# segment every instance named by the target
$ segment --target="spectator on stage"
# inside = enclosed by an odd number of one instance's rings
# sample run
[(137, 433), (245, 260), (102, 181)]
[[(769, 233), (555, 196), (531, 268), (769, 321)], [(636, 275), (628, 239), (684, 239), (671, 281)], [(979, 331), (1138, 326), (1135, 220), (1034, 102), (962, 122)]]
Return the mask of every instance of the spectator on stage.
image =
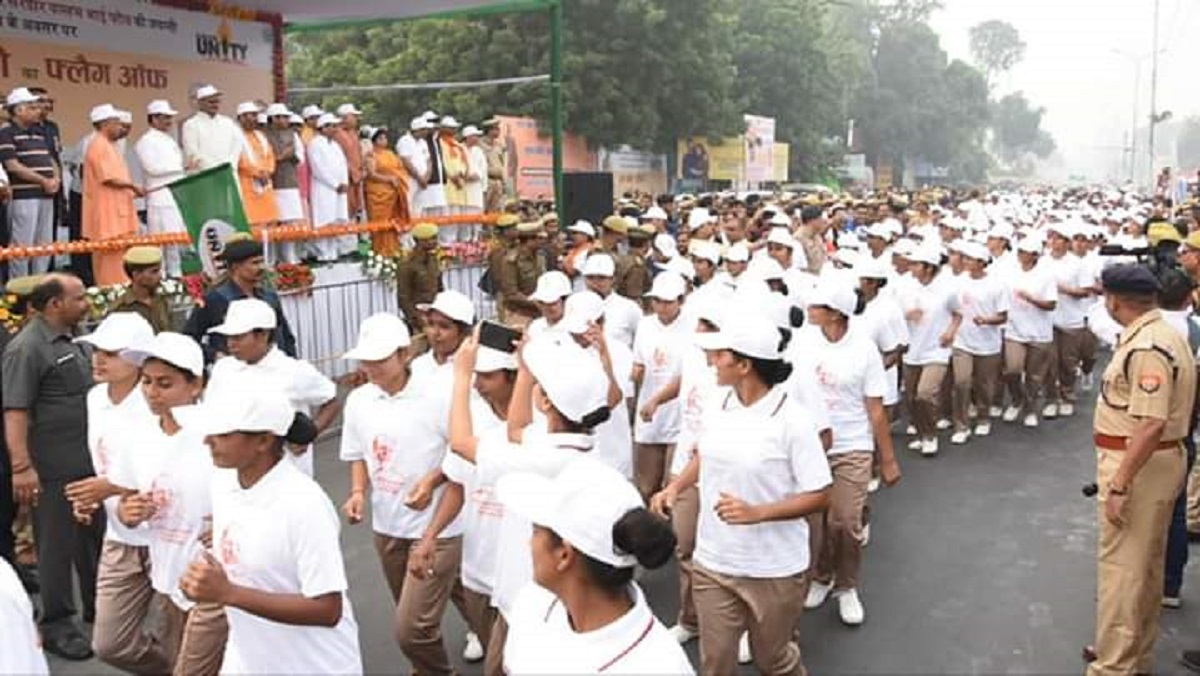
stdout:
[[(134, 197), (144, 195), (142, 188), (133, 182), (127, 165), (116, 144), (123, 130), (118, 111), (108, 103), (93, 108), (90, 118), (97, 126), (97, 133), (88, 146), (83, 165), (82, 235), (84, 239), (94, 242), (135, 235), (139, 229), (134, 205)], [(127, 281), (123, 267), (123, 251), (97, 251), (92, 254), (92, 263), (96, 284), (106, 286)]]
[[(305, 161), (306, 151), (300, 136), (292, 127), (293, 115), (284, 104), (276, 103), (268, 106), (266, 113), (269, 126), (265, 133), (275, 157), (275, 170), (272, 179), (280, 224), (296, 224), (305, 220), (305, 213), (302, 204), (299, 177), (299, 171)], [(280, 242), (277, 246), (280, 260), (290, 263), (300, 262), (294, 242)]]
[[(363, 182), (365, 166), (362, 146), (359, 137), (359, 128), (361, 111), (352, 104), (347, 103), (339, 106), (336, 113), (341, 122), (335, 130), (334, 140), (341, 148), (346, 159), (349, 183), (346, 195), (347, 203), (347, 220), (353, 223), (361, 220), (363, 209)], [(358, 238), (354, 234), (337, 238), (338, 253), (341, 257), (357, 252)]]
[[(53, 240), (54, 202), (61, 187), (61, 173), (56, 161), (52, 141), (46, 137), (40, 125), (42, 110), (39, 98), (25, 87), (13, 89), (6, 99), (6, 104), (12, 123), (0, 130), (0, 161), (8, 175), (13, 198), (9, 206), (10, 245), (25, 246), (49, 244)], [(32, 271), (38, 275), (48, 271), (51, 261), (47, 256), (31, 259), (16, 259), (8, 264), (11, 276), (26, 276)]]
[[(135, 151), (143, 172), (147, 206), (147, 225), (150, 235), (186, 232), (186, 226), (167, 184), (184, 177), (184, 163), (182, 150), (170, 132), (177, 113), (166, 100), (156, 100), (147, 105), (147, 120), (149, 128), (135, 144)], [(176, 278), (182, 275), (180, 246), (163, 247), (163, 262), (167, 276)]]
[[(338, 128), (338, 119), (332, 114), (323, 114), (318, 123), (320, 134), (309, 147), (309, 163), (312, 176), (311, 201), (312, 223), (316, 229), (342, 224), (348, 220), (348, 202), (347, 195), (350, 180), (346, 157), (341, 147), (334, 138)], [(312, 241), (319, 262), (335, 262), (339, 256), (338, 240), (329, 236)]]
[[(444, 161), (444, 188), (447, 206), (447, 213), (451, 215), (465, 214), (466, 202), (465, 181), (468, 168), (468, 160), (466, 149), (455, 137), (460, 125), (456, 119), (450, 116), (446, 116), (441, 119), (437, 134), (439, 150)], [(439, 228), (439, 239), (442, 244), (447, 244), (465, 239), (460, 225), (450, 225)]]
[(146, 319), (156, 333), (174, 330), (169, 301), (160, 292), (163, 256), (162, 250), (152, 246), (136, 246), (130, 248), (123, 257), (124, 270), (130, 281), (129, 287), (113, 306), (112, 312), (134, 312)]
[[(135, 151), (128, 143), (133, 127), (133, 117), (131, 112), (118, 108), (118, 119), (121, 125), (121, 129), (116, 142), (118, 151), (125, 162), (134, 184), (144, 189), (145, 183), (145, 177)], [(144, 225), (146, 221), (146, 201), (144, 195), (136, 195), (134, 199), (134, 212), (139, 224), (139, 232), (144, 232)]]
[[(467, 126), (463, 132), (463, 138), (467, 154), (467, 168), (464, 180), (465, 184), (466, 202), (463, 213), (472, 214), (483, 213), (485, 204), (485, 192), (487, 180), (487, 156), (480, 142), (483, 132), (475, 126)], [(464, 238), (469, 241), (478, 240), (480, 224), (464, 226)]]
[(484, 210), (488, 213), (495, 213), (501, 211), (507, 191), (505, 183), (505, 177), (507, 169), (507, 151), (504, 143), (500, 139), (500, 119), (492, 117), (481, 124), (485, 137), (479, 141), (487, 160), (487, 175)]
[(425, 142), (425, 138), (432, 133), (432, 126), (423, 116), (414, 118), (410, 123), (409, 131), (396, 142), (396, 153), (404, 164), (408, 174), (408, 213), (414, 217), (421, 214), (422, 202), (422, 195), (428, 180), (430, 159), (428, 146)]
[(445, 159), (437, 130), (439, 119), (435, 113), (428, 111), (423, 115), (431, 131), (423, 138), (428, 150), (429, 165), (427, 179), (421, 194), (421, 215), (426, 216), (436, 216), (445, 215), (448, 211), (445, 187), (447, 180)]
[(208, 333), (210, 329), (223, 323), (229, 305), (232, 301), (244, 298), (257, 298), (269, 304), (277, 315), (276, 344), (286, 355), (296, 357), (296, 342), (295, 337), (283, 313), (278, 294), (273, 290), (263, 286), (266, 268), (261, 244), (249, 239), (234, 239), (227, 242), (220, 257), (227, 267), (227, 278), (206, 293), (203, 304), (195, 309), (189, 317), (183, 331), (205, 347), (206, 362), (213, 363), (217, 358), (229, 354), (224, 336)]
[(305, 147), (309, 146), (314, 139), (319, 135), (319, 130), (317, 124), (324, 112), (319, 106), (313, 105), (308, 105), (302, 110), (303, 126), (299, 133), (302, 141)]
[(52, 155), (61, 168), (61, 157), (63, 149), (59, 125), (51, 117), (54, 111), (54, 99), (44, 87), (28, 87), (29, 91), (39, 97), (40, 113), (38, 125), (40, 129), (44, 134), (49, 142)]
[(260, 111), (256, 103), (247, 101), (239, 104), (237, 111), (239, 122), (242, 128), (243, 143), (238, 162), (237, 169), (241, 195), (247, 218), (251, 225), (266, 225), (279, 221), (279, 213), (275, 198), (272, 179), (276, 166), (275, 155), (265, 134), (258, 129), (258, 118)]
[[(387, 128), (378, 128), (371, 135), (372, 150), (367, 159), (366, 188), (365, 186), (367, 217), (368, 222), (387, 222), (394, 219), (400, 222), (407, 222), (409, 218), (407, 190), (409, 179), (405, 166), (397, 154), (390, 147)], [(400, 254), (400, 245), (398, 233), (395, 228), (371, 233), (372, 250), (379, 255), (394, 256)]]
[(185, 160), (185, 169), (190, 172), (202, 171), (226, 163), (236, 168), (242, 151), (243, 135), (237, 124), (229, 117), (219, 114), (222, 96), (218, 89), (210, 85), (203, 85), (195, 93), (198, 112), (182, 124), (182, 142)]

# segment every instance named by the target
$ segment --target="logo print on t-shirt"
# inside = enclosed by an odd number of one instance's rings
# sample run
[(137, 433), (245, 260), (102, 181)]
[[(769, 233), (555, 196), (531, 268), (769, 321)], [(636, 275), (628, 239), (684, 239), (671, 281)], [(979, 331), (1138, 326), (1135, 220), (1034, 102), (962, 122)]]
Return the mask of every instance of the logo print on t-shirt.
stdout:
[(222, 564), (226, 566), (235, 565), (239, 563), (239, 548), (233, 533), (234, 527), (232, 523), (224, 527), (221, 534), (219, 542), (219, 555)]

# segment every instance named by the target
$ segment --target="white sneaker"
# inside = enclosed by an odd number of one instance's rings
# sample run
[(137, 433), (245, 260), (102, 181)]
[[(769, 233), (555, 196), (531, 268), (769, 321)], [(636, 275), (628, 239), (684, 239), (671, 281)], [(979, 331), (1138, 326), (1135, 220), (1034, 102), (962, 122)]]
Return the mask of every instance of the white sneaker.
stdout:
[(1014, 422), (1020, 416), (1020, 409), (1015, 406), (1010, 406), (1004, 410), (1002, 418), (1004, 422)]
[(878, 491), (881, 485), (881, 480), (877, 477), (872, 477), (868, 483), (868, 493), (874, 493)]
[(969, 438), (970, 432), (966, 430), (960, 430), (962, 431), (957, 431), (952, 435), (950, 440), (952, 444), (958, 445), (965, 444)]
[(947, 419), (939, 419), (936, 424), (936, 429), (941, 431), (950, 429), (954, 425), (951, 421)]
[(1045, 405), (1042, 411), (1042, 417), (1045, 419), (1053, 419), (1057, 417), (1058, 413), (1058, 406), (1055, 402)]
[(477, 635), (473, 632), (468, 631), (466, 635), (466, 644), (463, 650), (462, 656), (464, 660), (469, 663), (475, 663), (483, 660), (485, 655), (483, 647)]
[(999, 406), (991, 406), (989, 409), (989, 417), (993, 419), (1000, 418), (1003, 414), (1003, 409)]
[(938, 453), (938, 439), (935, 437), (929, 438), (921, 440), (921, 453), (925, 456), (932, 456)]
[(1162, 607), (1172, 609), (1177, 609), (1181, 607), (1181, 598), (1178, 596), (1163, 596), (1161, 602)]
[(865, 611), (855, 589), (850, 589), (838, 594), (839, 613), (843, 623), (850, 626), (857, 626), (862, 624), (865, 619)]
[(1074, 412), (1073, 404), (1069, 403), (1064, 403), (1059, 406), (1058, 414), (1062, 417), (1068, 417), (1073, 416)]
[(748, 633), (743, 632), (739, 640), (738, 649), (738, 663), (743, 665), (751, 663), (753, 660), (748, 637)]
[(911, 424), (907, 426), (906, 431), (905, 431), (907, 435), (912, 436), (917, 434), (917, 430), (915, 426)]
[(991, 427), (990, 422), (979, 422), (975, 427), (973, 433), (975, 436), (984, 437), (989, 435)]
[(832, 589), (832, 584), (827, 584), (814, 580), (810, 584), (804, 605), (805, 610), (811, 610), (820, 607), (827, 599)]
[(909, 442), (908, 446), (907, 446), (909, 450), (922, 450), (922, 441), (919, 437)]
[(968, 408), (968, 417), (972, 419), (977, 417), (978, 413), (977, 407), (973, 404), (970, 404)]
[(677, 624), (669, 628), (669, 632), (676, 641), (681, 645), (686, 644), (697, 637), (697, 633), (692, 631), (681, 625)]
[(1094, 375), (1091, 373), (1086, 373), (1081, 376), (1080, 381), (1081, 389), (1084, 391), (1091, 391), (1094, 387)]
[(1038, 418), (1036, 414), (1031, 413), (1026, 415), (1023, 422), (1024, 426), (1030, 428), (1034, 428), (1038, 427), (1039, 423)]
[(861, 546), (865, 547), (869, 544), (870, 540), (870, 531), (871, 525), (868, 523), (862, 527), (862, 541)]

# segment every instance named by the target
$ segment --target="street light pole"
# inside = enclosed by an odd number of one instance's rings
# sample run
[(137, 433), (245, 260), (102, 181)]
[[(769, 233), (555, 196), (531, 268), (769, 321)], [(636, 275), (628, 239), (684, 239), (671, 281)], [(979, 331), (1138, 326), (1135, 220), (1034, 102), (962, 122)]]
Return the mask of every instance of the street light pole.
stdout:
[(1136, 161), (1138, 144), (1137, 143), (1138, 114), (1142, 59), (1135, 59), (1135, 73), (1132, 116), (1132, 125), (1130, 135), (1130, 184), (1136, 186)]
[(1158, 122), (1157, 99), (1157, 86), (1159, 47), (1159, 24), (1160, 0), (1155, 0), (1153, 16), (1153, 42), (1151, 60), (1151, 82), (1149, 130), (1148, 134), (1150, 186), (1153, 191), (1156, 182), (1155, 163), (1155, 129)]

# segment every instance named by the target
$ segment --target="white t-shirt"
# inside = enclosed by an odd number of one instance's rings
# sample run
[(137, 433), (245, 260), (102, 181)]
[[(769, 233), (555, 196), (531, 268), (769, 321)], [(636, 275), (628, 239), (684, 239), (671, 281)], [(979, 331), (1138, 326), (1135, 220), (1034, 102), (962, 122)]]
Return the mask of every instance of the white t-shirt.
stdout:
[(639, 324), (644, 316), (641, 307), (634, 301), (614, 292), (609, 294), (604, 300), (604, 327), (606, 337), (613, 341), (620, 342), (632, 349)]
[[(609, 340), (608, 347), (614, 375), (622, 394), (621, 401), (612, 408), (609, 419), (595, 428), (596, 446), (595, 455), (596, 459), (614, 468), (628, 478), (633, 477), (633, 463), (632, 456), (633, 432), (628, 407), (628, 400), (634, 396), (635, 388), (632, 377), (633, 365), (633, 357), (631, 349), (619, 341)], [(595, 348), (589, 348), (588, 352), (600, 358)]]
[[(866, 305), (862, 313), (849, 319), (850, 328), (871, 339), (880, 353), (891, 352), (909, 343), (908, 326), (900, 307), (891, 295), (882, 293)], [(883, 403), (888, 406), (896, 404), (899, 400), (899, 380), (898, 376), (899, 362), (885, 369), (887, 385)]]
[(48, 674), (49, 670), (41, 645), (41, 637), (34, 620), (32, 604), (16, 573), (6, 560), (0, 558), (0, 626), (4, 627), (0, 635), (0, 674), (39, 676)]
[(981, 326), (975, 323), (975, 317), (992, 317), (1009, 311), (1010, 297), (1007, 289), (1004, 284), (990, 273), (986, 273), (982, 278), (976, 279), (966, 276), (959, 278), (957, 285), (958, 306), (963, 318), (952, 347), (977, 356), (998, 355), (1002, 350), (1002, 329), (1000, 325)]
[(544, 317), (539, 317), (530, 322), (525, 331), (529, 339), (541, 336), (545, 333), (547, 338), (551, 336), (558, 338), (570, 338), (563, 328), (561, 320), (552, 327), (548, 323)]
[(874, 438), (864, 398), (882, 398), (886, 392), (886, 378), (882, 358), (873, 342), (852, 330), (837, 343), (830, 342), (821, 331), (817, 331), (798, 357), (796, 365), (799, 377), (813, 379), (817, 384), (830, 420), (834, 439), (829, 455), (874, 450)]
[[(199, 538), (211, 526), (213, 477), (217, 472), (203, 434), (184, 427), (174, 435), (166, 435), (157, 418), (149, 418), (113, 439), (114, 446), (119, 446), (118, 460), (110, 470), (110, 480), (113, 484), (150, 496), (155, 508), (153, 516), (138, 528), (148, 534), (150, 557), (150, 582), (156, 591), (169, 597), (181, 610), (188, 611), (194, 604), (179, 591), (179, 582), (190, 563), (199, 560), (203, 546)], [(186, 415), (186, 410), (179, 413), (181, 417)]]
[[(686, 348), (693, 343), (694, 325), (681, 313), (670, 325), (664, 326), (654, 314), (645, 316), (639, 323), (633, 349), (634, 364), (644, 367), (643, 378), (637, 401), (639, 411), (650, 398), (681, 372), (681, 356)], [(679, 432), (679, 405), (676, 399), (658, 407), (650, 422), (644, 421), (639, 414), (634, 427), (634, 440), (639, 443), (654, 444), (667, 444), (674, 443)]]
[[(1058, 260), (1051, 255), (1045, 256), (1042, 262), (1054, 279), (1057, 285), (1076, 288), (1089, 288), (1095, 284), (1093, 273), (1082, 259), (1068, 252)], [(1091, 303), (1091, 298), (1074, 298), (1060, 291), (1057, 305), (1053, 313), (1053, 327), (1061, 329), (1079, 329), (1085, 326), (1086, 313)]]
[(625, 674), (629, 676), (691, 674), (696, 673), (678, 642), (656, 618), (636, 582), (629, 586), (633, 607), (619, 618), (602, 628), (587, 632), (578, 632), (573, 629), (565, 605), (550, 592), (532, 582), (521, 590), (516, 602), (504, 650), (504, 665), (511, 674)]
[[(442, 468), (448, 479), (463, 486), (464, 500), (461, 516), (463, 535), (461, 575), (463, 586), (483, 595), (492, 595), (499, 549), (501, 520), (505, 512), (504, 506), (497, 498), (494, 491), (494, 482), (482, 483), (477, 467), (452, 452), (445, 455)], [(482, 399), (471, 399), (472, 424), (480, 445), (507, 445), (507, 426)]]
[[(112, 443), (112, 436), (137, 425), (155, 420), (146, 403), (140, 385), (136, 386), (119, 404), (114, 404), (108, 395), (108, 384), (102, 383), (94, 386), (88, 393), (86, 401), (88, 417), (88, 446), (96, 476), (107, 477), (111, 467), (118, 463), (117, 452), (126, 446), (115, 447)], [(119, 497), (113, 496), (104, 501), (106, 520), (105, 540), (116, 542), (132, 546), (145, 546), (149, 543), (145, 530), (127, 528), (117, 517)]]
[(721, 520), (714, 509), (721, 493), (730, 494), (753, 505), (772, 503), (800, 493), (821, 490), (832, 483), (831, 474), (816, 428), (807, 412), (792, 401), (786, 387), (776, 386), (752, 406), (743, 406), (732, 390), (717, 391), (705, 406), (704, 423), (699, 439), (700, 470), (699, 485), (700, 506), (694, 560), (705, 567), (727, 575), (761, 578), (780, 578), (804, 572), (809, 568), (809, 531), (804, 517), (749, 525), (730, 525)]
[[(430, 471), (441, 467), (448, 443), (448, 417), (443, 414), (442, 402), (428, 395), (413, 377), (399, 394), (390, 395), (374, 384), (367, 383), (352, 391), (345, 402), (340, 451), (342, 461), (365, 461), (371, 483), (372, 528), (375, 532), (395, 538), (420, 539), (429, 524), (445, 487), (436, 488), (431, 503), (424, 510), (416, 511), (404, 504), (409, 492)], [(457, 519), (444, 529), (440, 538), (458, 537), (462, 531), (461, 519)]]
[(1020, 270), (1010, 281), (1010, 290), (1011, 298), (1008, 322), (1005, 328), (1005, 338), (1020, 343), (1047, 343), (1053, 341), (1053, 311), (1042, 310), (1020, 297), (1019, 293), (1023, 291), (1044, 302), (1058, 301), (1057, 284), (1053, 276), (1041, 265), (1036, 265), (1031, 271)]
[(333, 593), (342, 594), (342, 616), (335, 627), (301, 626), (279, 623), (227, 606), (228, 634), (221, 674), (362, 674), (362, 662), (353, 610), (346, 592), (348, 588), (339, 540), (339, 521), (334, 507), (320, 486), (289, 462), (279, 462), (251, 488), (241, 488), (235, 472), (219, 472), (213, 490), (213, 550), (232, 583), (270, 593), (302, 595), (310, 599)]
[(681, 427), (669, 474), (675, 477), (684, 470), (694, 455), (699, 432), (702, 426), (704, 411), (704, 405), (718, 387), (715, 369), (708, 365), (706, 352), (694, 345), (684, 352), (682, 359), (680, 389), (678, 398), (681, 409)]
[(915, 282), (897, 297), (905, 313), (915, 309), (922, 311), (920, 319), (908, 321), (909, 335), (909, 347), (903, 358), (903, 364), (919, 366), (950, 363), (951, 347), (941, 347), (940, 340), (952, 321), (952, 313), (958, 311), (958, 301), (952, 284), (948, 284), (949, 277), (942, 276), (926, 285)]
[(785, 350), (784, 359), (793, 365), (793, 372), (784, 384), (794, 403), (806, 411), (818, 432), (832, 429), (831, 419), (822, 394), (815, 378), (810, 372), (806, 373), (801, 369), (796, 369), (796, 364), (807, 347), (812, 335), (820, 332), (814, 325), (807, 324), (796, 332)]

